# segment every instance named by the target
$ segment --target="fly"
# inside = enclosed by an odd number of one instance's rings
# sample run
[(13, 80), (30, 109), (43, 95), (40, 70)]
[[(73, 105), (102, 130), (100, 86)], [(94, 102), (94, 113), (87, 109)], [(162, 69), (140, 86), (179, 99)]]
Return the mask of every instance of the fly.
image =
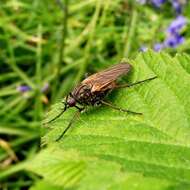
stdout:
[(63, 102), (64, 106), (63, 110), (54, 118), (50, 121), (47, 123), (49, 123), (55, 120), (63, 114), (67, 109), (71, 107), (75, 107), (78, 110), (74, 115), (67, 127), (57, 139), (56, 141), (59, 141), (65, 134), (70, 127), (74, 120), (76, 116), (86, 108), (86, 106), (93, 106), (102, 105), (109, 106), (110, 108), (129, 113), (134, 114), (142, 115), (142, 113), (132, 111), (118, 107), (106, 101), (105, 102), (105, 97), (114, 89), (130, 87), (134, 86), (138, 84), (146, 82), (154, 79), (157, 78), (156, 76), (140, 81), (130, 84), (117, 84), (116, 80), (120, 77), (127, 74), (131, 69), (132, 67), (129, 63), (123, 62), (122, 62), (102, 71), (101, 71), (90, 76), (83, 80), (80, 84), (75, 87), (73, 91), (66, 96), (66, 100)]

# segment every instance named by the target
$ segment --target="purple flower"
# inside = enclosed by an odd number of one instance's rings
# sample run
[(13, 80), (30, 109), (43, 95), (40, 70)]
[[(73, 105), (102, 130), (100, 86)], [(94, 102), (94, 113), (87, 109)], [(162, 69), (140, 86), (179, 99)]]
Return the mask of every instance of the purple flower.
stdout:
[(17, 91), (22, 92), (23, 93), (31, 90), (31, 87), (30, 87), (26, 85), (21, 85), (17, 87)]
[[(183, 43), (185, 39), (184, 38), (180, 33), (183, 27), (187, 24), (187, 20), (184, 16), (180, 15), (178, 15), (169, 26), (166, 31), (166, 39), (161, 43), (156, 43), (153, 48), (156, 51), (160, 51), (166, 47), (175, 48), (179, 45)], [(188, 2), (185, 0), (168, 0), (172, 5), (178, 14), (181, 14), (183, 6)], [(144, 4), (150, 2), (156, 7), (160, 8), (162, 4), (166, 2), (166, 0), (137, 0), (139, 3)], [(143, 52), (147, 50), (148, 49), (144, 46), (142, 46), (139, 50)]]
[(173, 7), (176, 11), (179, 15), (182, 11), (182, 6), (179, 1), (180, 0), (172, 0), (171, 2)]
[(178, 16), (170, 25), (167, 30), (167, 37), (164, 41), (164, 42), (160, 44), (156, 44), (154, 45), (154, 49), (155, 51), (159, 51), (164, 48), (168, 47), (171, 48), (175, 48), (179, 45), (183, 43), (185, 39), (184, 38), (181, 34), (180, 36), (180, 30), (185, 26), (187, 22), (186, 18), (182, 16)]
[(187, 19), (183, 16), (181, 15), (177, 17), (170, 25), (167, 30), (167, 32), (173, 34), (173, 33), (177, 33), (186, 25), (187, 21)]
[(139, 51), (144, 52), (145, 52), (149, 49), (145, 46), (141, 46), (139, 50)]
[(167, 47), (175, 48), (176, 47), (184, 42), (184, 37), (179, 34), (176, 33), (176, 34), (169, 35), (168, 38), (166, 38), (165, 42), (164, 40), (164, 45)]
[(169, 36), (165, 39), (164, 44), (166, 47), (170, 47), (174, 48), (183, 43), (184, 41), (184, 37), (180, 35), (180, 30), (186, 25), (187, 21), (187, 19), (183, 16), (181, 15), (177, 17), (170, 25), (167, 30), (168, 35)]
[(181, 14), (182, 12), (183, 7), (187, 2), (187, 0), (171, 0), (172, 5), (174, 9), (175, 9), (178, 14)]
[(145, 0), (136, 0), (137, 2), (143, 5), (146, 4), (147, 1)]
[(162, 50), (164, 48), (164, 44), (160, 43), (156, 43), (154, 46), (154, 50), (158, 52)]
[[(164, 3), (165, 3), (166, 0), (151, 0), (151, 2), (154, 6), (159, 7)], [(147, 3), (149, 1), (145, 0), (136, 0), (137, 2), (143, 5)]]
[(153, 5), (157, 7), (161, 7), (162, 4), (165, 3), (165, 0), (152, 0)]

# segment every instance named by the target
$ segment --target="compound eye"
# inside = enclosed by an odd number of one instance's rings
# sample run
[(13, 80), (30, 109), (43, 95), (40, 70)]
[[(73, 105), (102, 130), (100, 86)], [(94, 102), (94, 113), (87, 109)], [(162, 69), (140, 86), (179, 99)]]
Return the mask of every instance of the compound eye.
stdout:
[(76, 102), (74, 98), (70, 98), (67, 103), (68, 103), (69, 106), (72, 107), (76, 105)]

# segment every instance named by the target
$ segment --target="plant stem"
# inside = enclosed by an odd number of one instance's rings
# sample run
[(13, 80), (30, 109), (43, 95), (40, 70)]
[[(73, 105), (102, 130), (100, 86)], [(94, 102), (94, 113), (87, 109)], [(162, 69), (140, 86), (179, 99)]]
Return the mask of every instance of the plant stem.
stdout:
[(68, 31), (68, 17), (69, 15), (68, 10), (69, 0), (64, 0), (64, 4), (63, 6), (61, 2), (57, 0), (57, 3), (58, 1), (63, 12), (63, 18), (61, 39), (60, 42), (61, 42), (60, 45), (59, 63), (58, 64), (58, 76), (59, 78), (60, 70), (62, 63), (65, 64), (64, 56), (65, 46), (66, 44), (65, 43)]
[(78, 83), (81, 79), (85, 72), (87, 67), (90, 55), (90, 48), (91, 48), (94, 36), (97, 22), (99, 14), (100, 14), (101, 6), (101, 0), (98, 0), (96, 4), (96, 9), (93, 17), (91, 21), (91, 27), (89, 32), (89, 36), (84, 52), (85, 50), (84, 57), (84, 61), (80, 68), (80, 69), (76, 78), (76, 81), (74, 82)]
[(132, 14), (131, 24), (130, 25), (128, 35), (126, 41), (127, 39), (126, 46), (124, 48), (123, 56), (125, 57), (129, 57), (130, 55), (131, 47), (132, 43), (134, 40), (134, 38), (136, 30), (137, 22), (138, 18), (138, 14), (136, 9), (135, 6), (134, 6)]
[(56, 98), (57, 93), (58, 89), (58, 85), (60, 84), (60, 78), (62, 65), (66, 66), (65, 59), (65, 51), (66, 41), (68, 30), (68, 22), (69, 12), (68, 8), (69, 4), (69, 0), (64, 0), (64, 4), (60, 1), (62, 0), (56, 0), (57, 3), (61, 9), (63, 13), (61, 36), (59, 47), (60, 47), (59, 52), (59, 56), (58, 63), (56, 65), (56, 75), (54, 85), (53, 87), (52, 100), (55, 100)]
[(40, 39), (38, 43), (37, 49), (37, 53), (36, 70), (36, 80), (37, 86), (36, 93), (35, 110), (35, 115), (34, 113), (35, 120), (40, 120), (42, 115), (43, 110), (42, 109), (41, 92), (42, 83), (41, 85), (42, 77), (41, 79), (42, 74), (42, 46), (41, 42), (42, 36), (42, 27), (41, 23), (38, 27), (38, 38)]
[[(17, 74), (26, 84), (32, 88), (35, 88), (35, 85), (30, 79), (16, 64), (15, 56), (14, 54), (14, 50), (12, 46), (12, 44), (11, 46), (9, 42), (8, 44), (8, 49), (9, 55), (8, 64), (15, 73), (17, 73)], [(10, 41), (11, 40), (9, 36), (7, 35), (9, 34), (6, 35), (7, 41)]]

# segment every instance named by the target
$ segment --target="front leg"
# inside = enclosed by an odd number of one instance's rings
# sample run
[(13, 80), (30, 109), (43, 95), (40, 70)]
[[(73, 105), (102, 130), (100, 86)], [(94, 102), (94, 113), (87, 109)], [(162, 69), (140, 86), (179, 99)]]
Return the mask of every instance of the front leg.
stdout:
[(80, 107), (76, 105), (74, 107), (78, 109), (80, 113), (81, 112), (86, 108), (84, 107)]
[(77, 111), (73, 116), (69, 123), (62, 133), (61, 134), (55, 141), (59, 141), (66, 133), (72, 125), (74, 121), (75, 121), (78, 116), (79, 118), (79, 116), (81, 112), (79, 111)]

